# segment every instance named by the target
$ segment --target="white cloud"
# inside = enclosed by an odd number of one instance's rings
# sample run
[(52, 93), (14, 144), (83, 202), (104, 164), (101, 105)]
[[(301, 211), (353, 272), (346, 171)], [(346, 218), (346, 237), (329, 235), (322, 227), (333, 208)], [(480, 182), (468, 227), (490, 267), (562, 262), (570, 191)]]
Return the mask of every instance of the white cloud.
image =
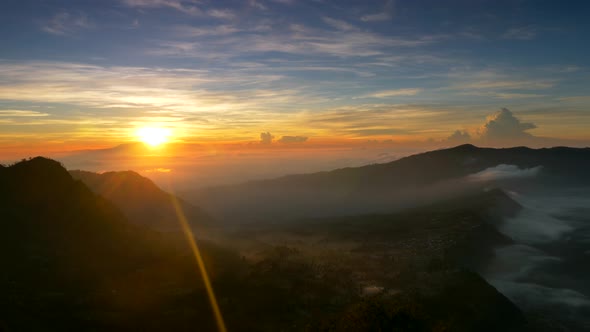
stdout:
[(369, 97), (382, 98), (386, 98), (400, 96), (412, 96), (416, 95), (422, 91), (422, 89), (416, 88), (407, 88), (403, 89), (397, 89), (380, 91), (372, 94), (366, 95)]
[(524, 178), (529, 178), (537, 176), (542, 169), (542, 166), (538, 166), (530, 168), (521, 169), (515, 165), (500, 164), (494, 167), (488, 168), (484, 170), (474, 174), (469, 175), (467, 179), (474, 181), (493, 181), (509, 179)]
[(478, 130), (482, 140), (512, 140), (532, 137), (532, 135), (525, 131), (536, 128), (535, 124), (522, 122), (512, 114), (512, 112), (506, 108), (502, 108), (501, 110), (488, 117), (486, 123)]
[(48, 115), (50, 114), (41, 112), (29, 110), (0, 110), (0, 117), (41, 117), (50, 116)]

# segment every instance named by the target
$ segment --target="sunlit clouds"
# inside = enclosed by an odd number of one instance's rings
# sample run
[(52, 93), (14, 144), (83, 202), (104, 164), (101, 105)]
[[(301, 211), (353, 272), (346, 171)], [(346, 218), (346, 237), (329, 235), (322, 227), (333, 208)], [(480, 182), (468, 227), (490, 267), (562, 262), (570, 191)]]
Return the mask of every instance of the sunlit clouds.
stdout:
[[(518, 119), (537, 126), (526, 131), (530, 136), (574, 140), (581, 146), (588, 138), (589, 121), (587, 84), (588, 70), (578, 41), (586, 32), (563, 23), (580, 11), (557, 12), (551, 19), (528, 16), (529, 4), (500, 5), (472, 3), (461, 6), (450, 4), (442, 15), (437, 1), (429, 5), (398, 1), (372, 1), (344, 5), (339, 2), (274, 1), (264, 0), (223, 3), (210, 3), (188, 0), (115, 0), (92, 4), (63, 0), (64, 6), (35, 3), (34, 10), (24, 10), (30, 1), (8, 5), (2, 31), (23, 31), (6, 35), (0, 60), (0, 144), (6, 159), (17, 155), (7, 152), (34, 148), (67, 151), (110, 147), (137, 141), (136, 128), (152, 126), (171, 129), (174, 143), (253, 146), (292, 149), (325, 147), (326, 143), (352, 147), (363, 142), (393, 142), (418, 146), (473, 141), (485, 136), (481, 128), (487, 116), (505, 107)], [(516, 13), (518, 20), (508, 19), (506, 12)], [(559, 40), (560, 48), (548, 47)]]

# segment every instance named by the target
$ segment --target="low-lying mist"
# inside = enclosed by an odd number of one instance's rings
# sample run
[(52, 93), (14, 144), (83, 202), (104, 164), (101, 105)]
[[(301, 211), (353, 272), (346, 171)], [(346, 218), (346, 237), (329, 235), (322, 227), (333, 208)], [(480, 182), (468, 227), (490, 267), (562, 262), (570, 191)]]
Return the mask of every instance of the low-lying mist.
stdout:
[(587, 318), (590, 314), (590, 285), (587, 281), (590, 274), (589, 260), (590, 238), (590, 187), (580, 188), (571, 188), (549, 187), (544, 190), (516, 192), (511, 190), (510, 196), (524, 207), (515, 217), (506, 219), (499, 227), (500, 231), (514, 240), (515, 244), (497, 249), (495, 258), (484, 272), (484, 277), (499, 290), (524, 309), (542, 314), (556, 315), (560, 320), (574, 324), (575, 328), (586, 329), (590, 328)]
[(307, 176), (301, 175), (284, 177), (274, 180), (250, 182), (240, 185), (206, 189), (190, 197), (197, 204), (222, 221), (234, 223), (261, 222), (280, 222), (286, 220), (380, 213), (389, 213), (436, 202), (442, 200), (478, 192), (494, 187), (496, 183), (504, 181), (521, 184), (534, 177), (542, 171), (542, 166), (526, 169), (521, 169), (514, 165), (500, 165), (483, 171), (455, 178), (446, 179), (430, 183), (412, 182), (396, 182), (386, 178), (370, 182), (344, 175), (331, 178), (324, 173), (318, 173)]

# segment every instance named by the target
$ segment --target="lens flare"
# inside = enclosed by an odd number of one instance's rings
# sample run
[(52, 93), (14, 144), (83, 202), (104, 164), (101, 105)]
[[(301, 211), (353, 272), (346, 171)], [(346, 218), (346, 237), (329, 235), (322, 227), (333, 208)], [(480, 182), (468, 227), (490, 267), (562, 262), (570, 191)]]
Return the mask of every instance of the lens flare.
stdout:
[(185, 236), (189, 244), (195, 258), (199, 272), (203, 280), (218, 329), (219, 332), (227, 332), (223, 317), (219, 306), (203, 260), (198, 246), (192, 230), (189, 225), (185, 215), (175, 195), (170, 195), (172, 204), (173, 204), (178, 220), (182, 227)]

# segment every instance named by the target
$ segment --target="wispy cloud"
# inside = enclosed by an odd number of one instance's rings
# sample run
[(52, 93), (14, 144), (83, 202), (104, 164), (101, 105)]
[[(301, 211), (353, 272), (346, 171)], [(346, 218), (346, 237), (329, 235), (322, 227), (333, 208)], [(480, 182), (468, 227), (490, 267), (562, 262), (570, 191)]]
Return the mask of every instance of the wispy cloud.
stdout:
[(323, 17), (322, 20), (328, 25), (336, 29), (343, 31), (355, 31), (359, 30), (358, 28), (349, 23), (342, 20), (340, 20), (328, 17)]
[(65, 11), (61, 11), (53, 16), (53, 17), (42, 26), (42, 31), (55, 35), (68, 35), (82, 29), (87, 29), (93, 26), (90, 22), (86, 14), (82, 13), (72, 13)]
[(378, 92), (367, 95), (364, 97), (385, 98), (400, 96), (414, 96), (418, 94), (423, 90), (419, 88), (406, 88), (404, 89), (398, 89), (379, 91)]
[(228, 9), (213, 9), (207, 11), (207, 15), (215, 18), (227, 20), (231, 20), (235, 18), (236, 14), (232, 11)]
[(361, 16), (360, 20), (364, 22), (373, 22), (386, 21), (391, 19), (393, 15), (394, 5), (394, 4), (393, 0), (388, 0), (385, 5), (382, 11), (378, 13), (367, 14), (362, 16)]
[[(219, 25), (207, 27), (196, 27), (187, 25), (177, 26), (172, 29), (178, 36), (185, 37), (217, 36), (224, 36), (232, 34), (238, 32), (243, 31), (232, 25)], [(198, 44), (191, 42), (173, 42), (171, 44), (176, 44), (180, 45), (184, 44), (187, 45)]]
[(502, 36), (502, 38), (506, 39), (519, 40), (530, 40), (534, 39), (537, 35), (537, 29), (531, 26), (526, 26), (528, 27), (522, 27), (512, 28), (506, 31)]
[(375, 136), (413, 136), (418, 137), (427, 132), (431, 134), (444, 133), (444, 130), (436, 129), (435, 124), (453, 118), (450, 111), (430, 108), (403, 105), (381, 104), (365, 104), (352, 107), (342, 107), (318, 113), (310, 113), (302, 114), (299, 118), (303, 121), (299, 124), (312, 131), (328, 131), (334, 134), (354, 137)]
[(381, 13), (365, 15), (364, 14), (361, 18), (361, 21), (368, 22), (373, 22), (390, 20), (391, 18), (391, 14), (384, 12)]
[(251, 7), (261, 10), (265, 10), (269, 9), (261, 2), (256, 0), (249, 0), (248, 3)]
[[(275, 52), (311, 56), (364, 57), (388, 54), (394, 48), (413, 48), (435, 43), (443, 39), (444, 36), (430, 35), (407, 37), (393, 37), (365, 31), (355, 30), (342, 24), (343, 22), (329, 22), (340, 27), (336, 30), (330, 31), (297, 25), (291, 25), (288, 30), (271, 31), (259, 31), (257, 26), (251, 27), (219, 26), (192, 28), (182, 28), (186, 34), (191, 34), (197, 39), (190, 41), (182, 40), (166, 41), (161, 43), (159, 47), (151, 52), (155, 54), (162, 55), (192, 57), (209, 57), (213, 55), (221, 57), (237, 57), (254, 53), (264, 53)], [(210, 36), (223, 36), (224, 38), (202, 40), (198, 38)]]
[(504, 90), (513, 89), (526, 90), (545, 89), (553, 87), (555, 84), (555, 81), (545, 80), (486, 80), (484, 81), (478, 81), (461, 84), (452, 86), (453, 88), (462, 89), (500, 89)]
[(122, 0), (124, 4), (131, 7), (142, 8), (159, 8), (161, 7), (174, 9), (189, 15), (202, 15), (203, 13), (201, 9), (197, 7), (198, 1), (190, 0)]
[[(272, 89), (273, 84), (280, 76), (268, 76), (249, 73), (238, 75), (231, 71), (213, 73), (201, 70), (129, 67), (111, 67), (55, 62), (29, 62), (17, 64), (0, 63), (0, 74), (4, 77), (10, 77), (10, 81), (0, 84), (0, 99), (25, 103), (54, 103), (65, 104), (87, 110), (73, 117), (70, 111), (60, 110), (60, 114), (73, 123), (81, 123), (83, 113), (91, 117), (107, 117), (119, 127), (126, 127), (143, 122), (174, 123), (175, 127), (202, 129), (207, 128), (209, 134), (226, 132), (235, 135), (240, 132), (251, 133), (264, 124), (285, 121), (291, 117), (281, 112), (297, 107), (304, 107), (320, 102), (319, 97), (294, 89)], [(31, 111), (4, 110), (3, 118), (42, 115)], [(220, 91), (219, 86), (225, 87)]]
[(540, 94), (536, 94), (516, 93), (498, 93), (497, 92), (496, 97), (500, 99), (521, 99), (534, 98), (538, 98), (545, 97), (545, 95)]
[(47, 113), (29, 110), (0, 110), (0, 117), (42, 117), (49, 116), (49, 114)]

